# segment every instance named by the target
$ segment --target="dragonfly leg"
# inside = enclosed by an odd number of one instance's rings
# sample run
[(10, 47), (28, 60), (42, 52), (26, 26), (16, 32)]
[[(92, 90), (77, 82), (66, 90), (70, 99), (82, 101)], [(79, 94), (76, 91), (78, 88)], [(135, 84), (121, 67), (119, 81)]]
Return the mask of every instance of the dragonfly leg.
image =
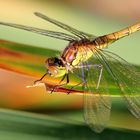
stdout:
[(55, 89), (66, 85), (69, 83), (69, 76), (67, 72), (63, 77), (59, 83), (61, 83), (65, 78), (66, 76), (66, 83), (55, 86), (54, 85), (51, 91), (51, 93), (54, 92)]
[(100, 84), (101, 79), (103, 70), (103, 66), (102, 65), (98, 65), (98, 66), (100, 69), (100, 71), (97, 84), (96, 89), (98, 89)]
[(72, 89), (73, 89), (77, 86), (78, 86), (82, 84), (84, 84), (83, 80), (82, 82), (79, 83), (71, 87), (69, 91), (68, 90), (67, 94), (70, 94)]
[(39, 82), (49, 73), (45, 73), (41, 78), (35, 81), (34, 80), (34, 85), (38, 82)]
[(62, 80), (63, 82), (66, 76), (66, 74), (65, 74), (60, 81), (59, 84), (61, 84)]
[(96, 87), (96, 89), (98, 89), (100, 84), (101, 79), (103, 70), (103, 66), (100, 64), (93, 64), (95, 65), (90, 65), (90, 67), (97, 68), (99, 68), (100, 72), (99, 73), (98, 81)]
[[(85, 68), (83, 67), (92, 68), (99, 68), (100, 70), (98, 80), (96, 87), (96, 89), (98, 89), (100, 84), (101, 79), (103, 70), (103, 66), (100, 64), (96, 64), (92, 65), (86, 65), (76, 67), (78, 68)], [(85, 78), (81, 80), (84, 81), (85, 81), (85, 79)], [(83, 73), (83, 75), (84, 75), (84, 74)], [(85, 82), (85, 83), (86, 83), (87, 82)]]

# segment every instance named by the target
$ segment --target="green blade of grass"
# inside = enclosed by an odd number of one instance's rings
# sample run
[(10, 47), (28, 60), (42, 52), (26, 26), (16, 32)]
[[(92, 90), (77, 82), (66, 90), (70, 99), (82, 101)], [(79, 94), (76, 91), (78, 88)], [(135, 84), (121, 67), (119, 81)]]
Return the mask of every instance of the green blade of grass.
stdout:
[(114, 140), (119, 138), (121, 140), (125, 139), (130, 140), (138, 140), (140, 136), (140, 134), (136, 132), (130, 131), (125, 131), (106, 129), (103, 133), (99, 134), (98, 135), (94, 133), (86, 126), (78, 122), (74, 121), (69, 121), (63, 118), (63, 121), (61, 118), (61, 120), (55, 117), (51, 117), (46, 115), (40, 115), (32, 113), (8, 110), (0, 109), (0, 138), (3, 140), (12, 140), (10, 139), (19, 140), (23, 140), (27, 139), (34, 140), (47, 140), (45, 139), (54, 140), (58, 140), (62, 139), (69, 140), (81, 140), (79, 139), (88, 140), (99, 139), (110, 140), (114, 139)]
[[(58, 53), (60, 52), (48, 49), (38, 48), (31, 46), (20, 44), (19, 44), (12, 42), (1, 40), (0, 41), (0, 67), (1, 68), (19, 73), (20, 74), (24, 74), (30, 76), (36, 77), (40, 77), (45, 71), (44, 62), (47, 57), (49, 57), (53, 56)], [(140, 129), (139, 125), (139, 121), (138, 121), (131, 117), (130, 116), (128, 112), (123, 110), (122, 112), (114, 112), (113, 118), (110, 123), (109, 128), (121, 128), (139, 131)], [(74, 121), (72, 125), (74, 125), (67, 129), (67, 130), (71, 132), (69, 129), (72, 129), (72, 134), (73, 133), (75, 134), (73, 130), (77, 129), (77, 128), (81, 129), (80, 131), (85, 131), (85, 129), (87, 127), (77, 125), (77, 123), (79, 119), (79, 115), (77, 115), (77, 121)], [(58, 92), (67, 92), (67, 89), (63, 88), (59, 88)], [(18, 133), (19, 130), (21, 130), (17, 127), (22, 126), (19, 122), (19, 126), (15, 126), (16, 131), (13, 133)], [(125, 105), (117, 101), (117, 109), (121, 108), (120, 106)], [(8, 120), (10, 119), (5, 116), (3, 116), (3, 120), (5, 117), (5, 123), (7, 119)], [(6, 134), (9, 127), (4, 124), (6, 130)], [(50, 81), (54, 79), (49, 78), (47, 78), (48, 82), (52, 82)], [(23, 124), (24, 128), (20, 128), (24, 130), (27, 127), (24, 125)], [(73, 112), (71, 113), (73, 118), (75, 116)], [(9, 132), (12, 134), (11, 129), (11, 127), (8, 131)], [(125, 120), (127, 120), (128, 124), (127, 127)], [(90, 132), (86, 132), (85, 137)], [(55, 128), (52, 128), (52, 132), (53, 131), (55, 131)], [(132, 123), (129, 123), (128, 120), (131, 120)], [(46, 120), (46, 124), (49, 121), (51, 120)], [(62, 132), (66, 130), (65, 129), (63, 130), (60, 129)], [(35, 123), (38, 123), (38, 120), (36, 120)], [(122, 121), (120, 121), (121, 119), (119, 118), (123, 118)], [(9, 117), (12, 119), (13, 117), (14, 116)], [(28, 133), (31, 131), (32, 127), (31, 128)], [(36, 128), (37, 129), (34, 133), (39, 130)], [(44, 135), (46, 134), (44, 134), (47, 130), (42, 134)], [(114, 91), (111, 91), (111, 95), (113, 92)], [(51, 128), (46, 128), (50, 130)], [(134, 124), (135, 124), (135, 126), (131, 125)], [(71, 80), (75, 80), (74, 78)], [(68, 125), (67, 123), (64, 125)], [(43, 131), (41, 127), (40, 129)], [(41, 134), (43, 133), (39, 131)], [(86, 130), (86, 131), (90, 131), (88, 130)], [(79, 132), (80, 135), (81, 132)], [(12, 126), (14, 125), (13, 123)]]
[[(53, 57), (57, 55), (58, 55), (59, 51), (57, 51), (49, 49), (35, 47), (27, 45), (20, 44), (8, 41), (2, 40), (0, 40), (0, 68), (8, 70), (29, 76), (36, 77), (40, 78), (46, 71), (45, 65), (44, 64), (45, 60), (49, 57)], [(53, 84), (49, 84), (55, 79), (46, 76), (48, 87), (52, 88)], [(68, 92), (67, 89), (63, 88), (58, 88), (58, 89), (54, 91), (59, 92)], [(72, 90), (72, 92), (77, 92), (76, 90)], [(59, 79), (55, 80), (57, 81), (61, 80)]]
[[(1, 68), (12, 71), (29, 76), (31, 76), (40, 78), (46, 71), (45, 65), (44, 64), (45, 60), (49, 57), (53, 57), (60, 53), (59, 51), (37, 47), (35, 47), (27, 45), (20, 44), (8, 41), (2, 40), (0, 40), (0, 68)], [(118, 91), (111, 81), (109, 77), (110, 76), (106, 76), (107, 81), (110, 85), (109, 87), (111, 90), (111, 94), (114, 95), (118, 95)], [(47, 82), (49, 88), (50, 88), (55, 84), (51, 82), (54, 81), (54, 79), (48, 76), (49, 77), (45, 76), (47, 77), (45, 82)], [(70, 75), (70, 84), (66, 87), (68, 87), (75, 84), (77, 81), (77, 80), (74, 76)], [(59, 88), (54, 91), (58, 92), (65, 92), (69, 91), (65, 88)], [(80, 85), (78, 88), (78, 90), (72, 90), (73, 93), (82, 92), (81, 89), (82, 89)], [(60, 77), (59, 79), (55, 79), (55, 80), (56, 83), (60, 81)], [(137, 68), (140, 69), (140, 67)]]
[(40, 48), (39, 48), (31, 46), (20, 44), (8, 41), (2, 40), (0, 40), (0, 68), (2, 68), (13, 71), (24, 74), (31, 76), (36, 76), (42, 74), (44, 71), (45, 73), (44, 63), (47, 57), (50, 57), (55, 55), (60, 52), (48, 49)]

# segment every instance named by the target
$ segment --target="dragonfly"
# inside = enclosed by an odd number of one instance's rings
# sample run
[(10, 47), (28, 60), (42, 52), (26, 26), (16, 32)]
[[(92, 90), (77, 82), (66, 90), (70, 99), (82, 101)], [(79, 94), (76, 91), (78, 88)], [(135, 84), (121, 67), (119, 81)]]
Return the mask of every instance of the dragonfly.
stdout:
[(98, 133), (102, 132), (108, 123), (110, 118), (111, 106), (111, 97), (105, 75), (106, 73), (113, 80), (115, 84), (118, 88), (120, 93), (125, 100), (127, 104), (129, 111), (138, 119), (140, 119), (140, 96), (139, 98), (140, 90), (140, 75), (137, 69), (133, 65), (129, 63), (118, 55), (114, 53), (107, 50), (106, 49), (109, 45), (120, 39), (133, 33), (140, 30), (140, 23), (135, 24), (119, 31), (107, 34), (108, 35), (97, 36), (80, 31), (76, 29), (61, 22), (51, 18), (39, 12), (33, 13), (38, 17), (55, 25), (69, 32), (69, 34), (61, 32), (59, 32), (43, 29), (27, 26), (11, 23), (0, 22), (0, 24), (20, 29), (55, 38), (67, 41), (68, 44), (63, 51), (59, 57), (54, 57), (48, 58), (45, 62), (46, 72), (40, 79), (35, 81), (34, 84), (41, 82), (46, 75), (54, 78), (61, 77), (62, 78), (58, 85), (54, 86), (52, 89), (52, 91), (57, 88), (62, 87), (66, 85), (70, 82), (69, 74), (71, 73), (80, 78), (81, 82), (70, 88), (72, 89), (82, 84), (84, 92), (84, 118), (86, 123), (93, 131)]

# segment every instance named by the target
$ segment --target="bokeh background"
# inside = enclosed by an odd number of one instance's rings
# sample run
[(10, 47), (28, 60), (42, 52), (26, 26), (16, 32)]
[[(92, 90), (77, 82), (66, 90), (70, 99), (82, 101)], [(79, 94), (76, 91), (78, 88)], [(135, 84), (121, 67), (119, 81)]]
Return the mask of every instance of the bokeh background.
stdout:
[[(140, 21), (140, 4), (139, 0), (129, 0), (131, 1), (124, 0), (120, 0), (116, 1), (108, 0), (105, 1), (101, 0), (58, 0), (60, 1), (52, 0), (27, 0), (23, 1), (19, 0), (0, 0), (0, 21), (15, 23), (31, 26), (38, 27), (46, 29), (58, 31), (62, 31), (63, 30), (55, 26), (40, 19), (33, 14), (35, 12), (40, 12), (45, 14), (48, 16), (58, 20), (74, 27), (85, 32), (93, 34), (97, 36), (107, 34), (112, 32), (117, 31), (125, 27)], [(39, 87), (27, 89), (26, 86), (31, 84), (35, 79), (34, 77), (30, 77), (0, 69), (0, 107), (10, 109), (21, 110), (56, 116), (60, 118), (65, 118), (69, 120), (83, 122), (82, 113), (82, 96), (77, 95), (55, 94), (48, 94), (44, 87)], [(60, 51), (64, 49), (67, 44), (67, 42), (43, 36), (12, 28), (8, 27), (0, 26), (0, 39), (2, 39), (16, 42), (18, 43), (31, 45), (37, 47), (49, 48)], [(118, 54), (129, 62), (139, 65), (140, 63), (140, 54), (139, 56), (140, 49), (139, 45), (140, 43), (139, 36), (140, 38), (140, 33), (137, 32), (111, 45), (108, 49)], [(118, 114), (114, 111), (113, 117), (111, 119), (110, 125), (115, 128), (120, 127), (121, 122), (126, 121), (126, 126), (130, 120), (125, 119), (125, 117), (121, 117), (121, 114)], [(128, 113), (126, 114), (130, 117), (133, 122), (138, 130), (140, 130), (140, 123)], [(120, 112), (127, 111), (126, 107), (120, 106)], [(126, 128), (123, 125), (122, 128)]]

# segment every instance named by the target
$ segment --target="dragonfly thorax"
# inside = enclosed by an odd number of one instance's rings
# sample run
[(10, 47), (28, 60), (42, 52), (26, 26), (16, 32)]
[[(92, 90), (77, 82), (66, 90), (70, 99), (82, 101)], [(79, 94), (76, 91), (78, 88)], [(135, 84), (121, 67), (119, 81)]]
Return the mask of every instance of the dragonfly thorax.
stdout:
[(65, 62), (66, 63), (69, 65), (76, 66), (80, 64), (80, 63), (85, 61), (89, 59), (93, 54), (93, 51), (95, 47), (93, 43), (89, 41), (85, 40), (87, 41), (82, 41), (71, 43), (66, 47), (61, 56), (61, 57)]

